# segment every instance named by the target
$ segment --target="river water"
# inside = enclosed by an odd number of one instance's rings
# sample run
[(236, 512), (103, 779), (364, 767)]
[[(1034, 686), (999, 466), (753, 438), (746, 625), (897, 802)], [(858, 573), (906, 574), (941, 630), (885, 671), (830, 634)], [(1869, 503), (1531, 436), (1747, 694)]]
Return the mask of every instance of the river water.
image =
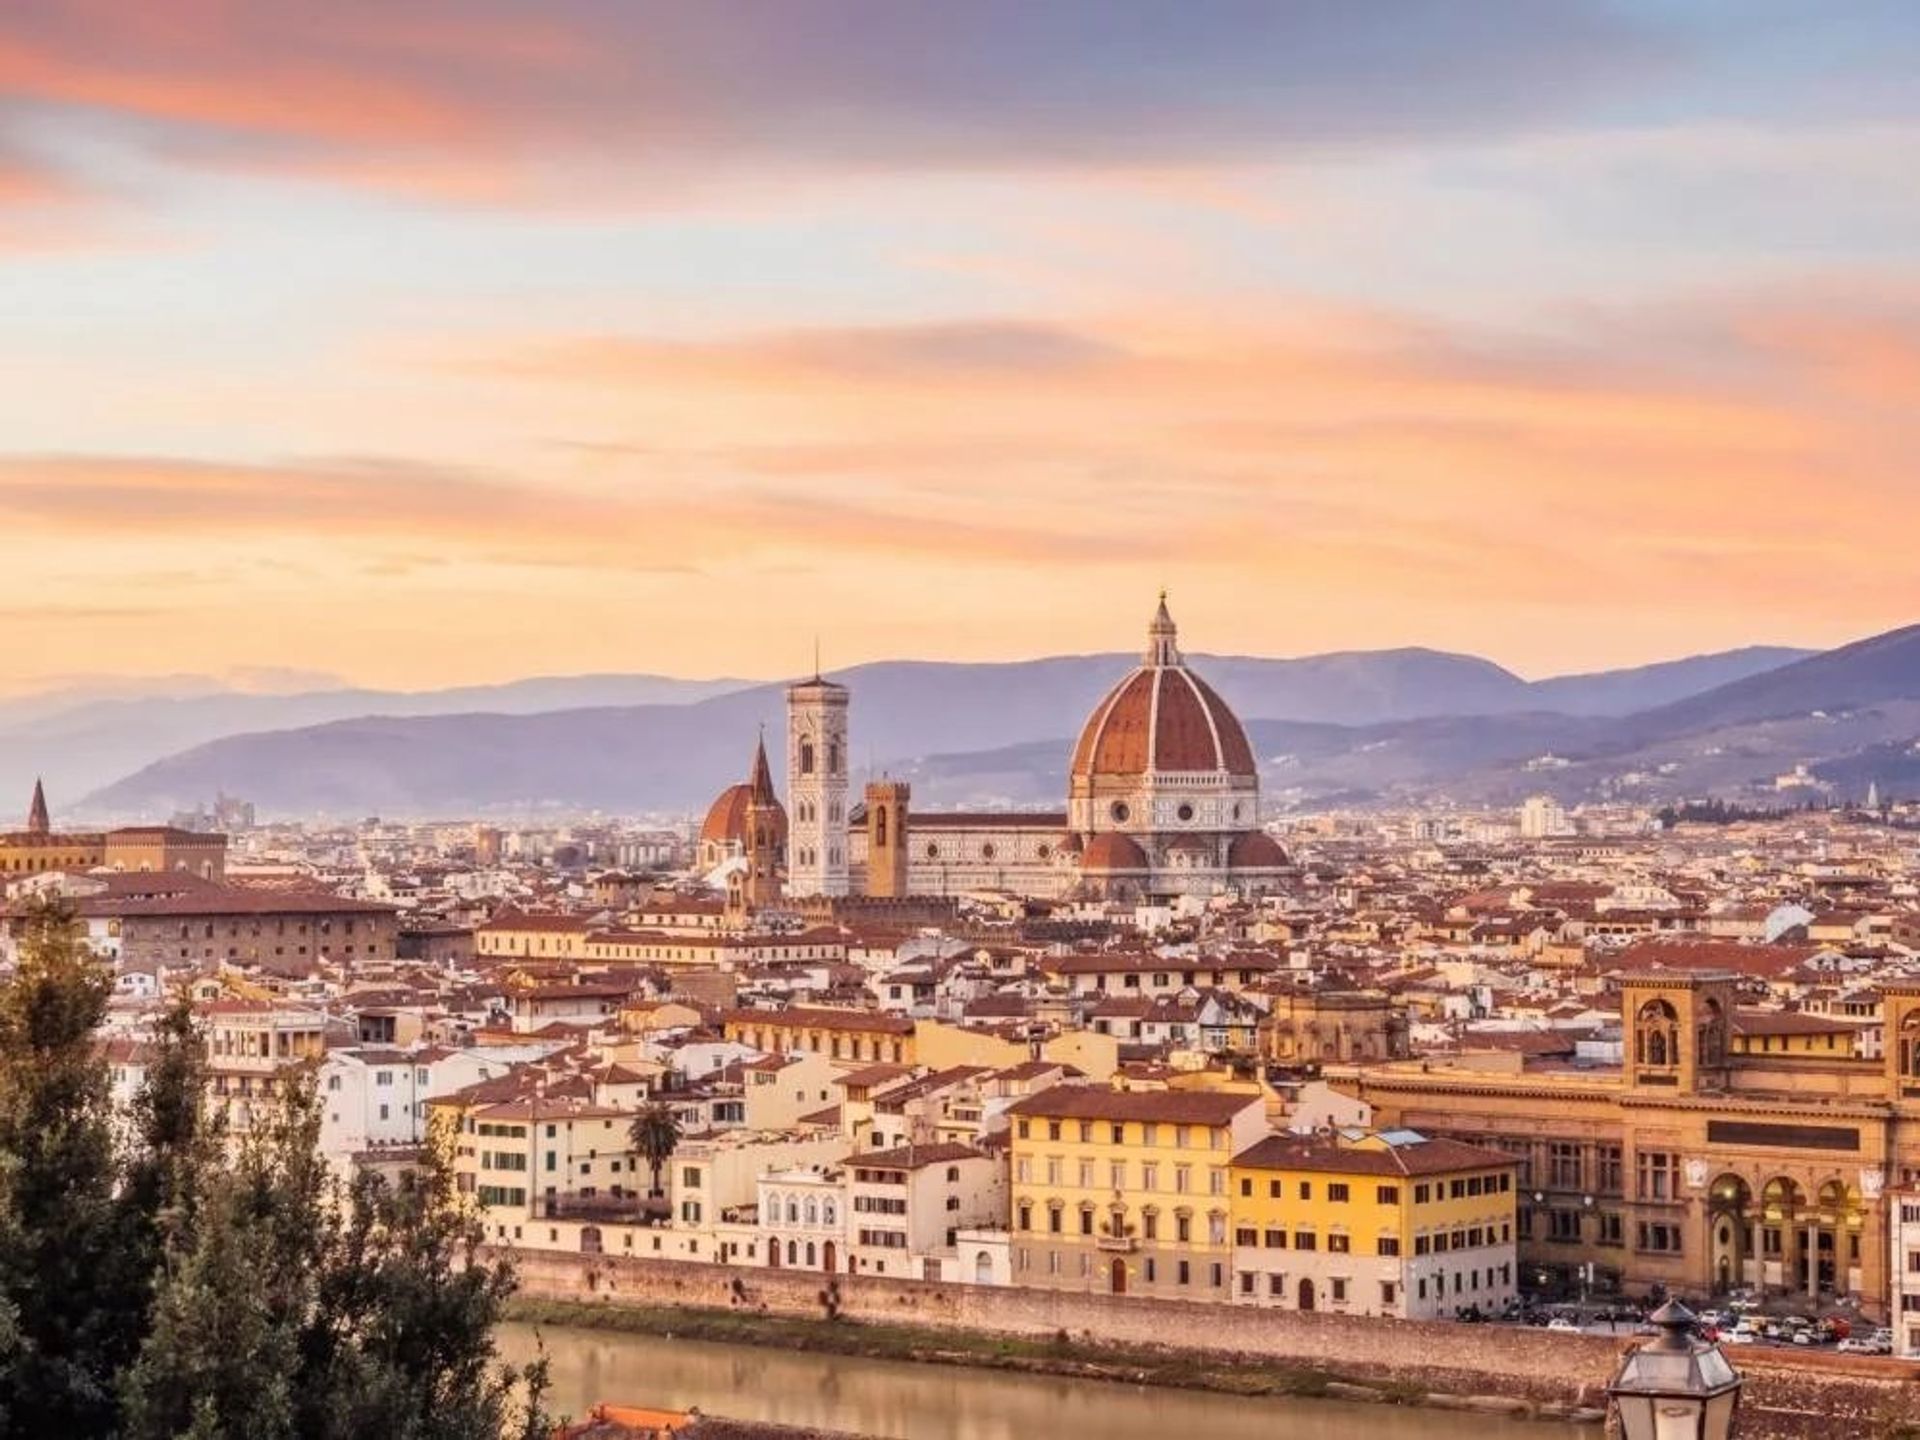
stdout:
[[(702, 1411), (735, 1417), (909, 1440), (1165, 1440), (1196, 1436), (1211, 1440), (1598, 1440), (1599, 1430), (1439, 1411), (1321, 1400), (1249, 1398), (1102, 1382), (545, 1326), (538, 1331), (550, 1361), (555, 1411), (578, 1416), (599, 1401)], [(518, 1364), (534, 1356), (534, 1330), (511, 1324), (498, 1332), (502, 1357)]]

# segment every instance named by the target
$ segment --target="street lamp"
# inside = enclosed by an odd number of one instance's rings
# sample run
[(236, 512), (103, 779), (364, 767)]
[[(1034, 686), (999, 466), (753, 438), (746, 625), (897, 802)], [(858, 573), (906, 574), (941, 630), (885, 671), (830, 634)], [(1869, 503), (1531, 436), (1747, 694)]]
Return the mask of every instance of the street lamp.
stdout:
[(1731, 1434), (1742, 1380), (1717, 1345), (1693, 1337), (1695, 1316), (1677, 1301), (1669, 1300), (1649, 1318), (1662, 1335), (1627, 1355), (1607, 1391), (1617, 1410), (1626, 1440), (1727, 1440)]

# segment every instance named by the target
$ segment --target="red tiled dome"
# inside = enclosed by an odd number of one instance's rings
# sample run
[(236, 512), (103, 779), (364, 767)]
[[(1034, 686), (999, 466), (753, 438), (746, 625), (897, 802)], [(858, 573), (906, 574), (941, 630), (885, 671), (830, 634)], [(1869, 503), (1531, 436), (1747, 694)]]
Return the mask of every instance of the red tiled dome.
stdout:
[(1284, 848), (1264, 831), (1251, 831), (1236, 837), (1229, 848), (1229, 866), (1235, 869), (1259, 869), (1282, 868), (1290, 865), (1290, 858)]
[(729, 787), (718, 796), (711, 806), (703, 824), (699, 839), (703, 843), (724, 843), (744, 840), (747, 808), (751, 798), (752, 786), (743, 782)]
[(763, 743), (757, 747), (749, 780), (729, 787), (715, 799), (702, 825), (700, 844), (746, 844), (748, 839), (747, 824), (748, 812), (757, 792), (761, 801), (774, 815), (774, 845), (784, 847), (788, 832), (788, 817), (773, 788)]
[(1174, 642), (1174, 628), (1163, 603), (1151, 630), (1146, 663), (1122, 680), (1094, 710), (1080, 736), (1071, 765), (1072, 778), (1129, 777), (1155, 772), (1225, 772), (1251, 778), (1257, 769), (1251, 746), (1237, 717), (1213, 689), (1187, 668)]
[(1087, 842), (1081, 862), (1081, 872), (1111, 872), (1144, 871), (1150, 869), (1147, 855), (1132, 838), (1120, 832), (1102, 832)]

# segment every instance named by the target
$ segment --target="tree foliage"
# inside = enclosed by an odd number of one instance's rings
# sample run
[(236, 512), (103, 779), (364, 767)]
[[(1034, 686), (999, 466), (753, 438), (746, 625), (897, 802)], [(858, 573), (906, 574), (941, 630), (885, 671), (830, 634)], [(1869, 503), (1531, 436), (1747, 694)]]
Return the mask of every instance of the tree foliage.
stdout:
[(641, 1109), (630, 1126), (629, 1137), (633, 1149), (647, 1161), (651, 1171), (650, 1194), (656, 1197), (661, 1194), (660, 1173), (677, 1148), (680, 1136), (678, 1124), (670, 1108), (657, 1100)]
[(495, 1362), (491, 1333), (513, 1284), (509, 1270), (478, 1255), (479, 1230), (454, 1201), (445, 1156), (434, 1155), (395, 1184), (365, 1173), (342, 1185), (319, 1152), (320, 1106), (311, 1072), (281, 1071), (280, 1092), (247, 1135), (231, 1138), (208, 1104), (204, 1043), (185, 1001), (173, 1005), (159, 1025), (145, 1083), (128, 1115), (116, 1122), (98, 1032), (112, 983), (60, 909), (48, 906), (27, 918), (16, 975), (0, 987), (0, 1432), (179, 1440), (497, 1440), (545, 1434), (543, 1366), (514, 1374)]

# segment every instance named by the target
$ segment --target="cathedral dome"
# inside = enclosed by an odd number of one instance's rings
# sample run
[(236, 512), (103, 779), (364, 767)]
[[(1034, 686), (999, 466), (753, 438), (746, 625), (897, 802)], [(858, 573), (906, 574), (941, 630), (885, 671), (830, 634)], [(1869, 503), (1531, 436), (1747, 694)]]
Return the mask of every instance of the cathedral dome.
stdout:
[(743, 782), (728, 787), (713, 802), (706, 816), (699, 837), (703, 844), (713, 843), (718, 844), (743, 841), (746, 833), (746, 814), (752, 792), (751, 786)]
[(1153, 773), (1222, 773), (1237, 778), (1253, 779), (1257, 766), (1243, 727), (1222, 698), (1187, 667), (1176, 645), (1177, 634), (1163, 598), (1149, 632), (1149, 643), (1144, 662), (1110, 691), (1086, 721), (1073, 754), (1070, 779), (1087, 785), (1095, 780), (1131, 779)]
[(1081, 862), (1082, 873), (1145, 872), (1151, 867), (1148, 857), (1137, 842), (1121, 832), (1109, 831), (1095, 836), (1086, 846)]
[(1283, 846), (1263, 831), (1250, 831), (1235, 837), (1229, 849), (1229, 864), (1234, 870), (1279, 869), (1290, 866), (1291, 860)]
[(773, 843), (777, 849), (785, 844), (788, 831), (787, 815), (773, 788), (763, 745), (757, 749), (748, 781), (728, 787), (712, 803), (701, 828), (699, 842), (702, 847), (734, 845), (744, 847), (748, 841), (748, 816), (757, 796), (762, 807), (772, 814), (774, 830)]

